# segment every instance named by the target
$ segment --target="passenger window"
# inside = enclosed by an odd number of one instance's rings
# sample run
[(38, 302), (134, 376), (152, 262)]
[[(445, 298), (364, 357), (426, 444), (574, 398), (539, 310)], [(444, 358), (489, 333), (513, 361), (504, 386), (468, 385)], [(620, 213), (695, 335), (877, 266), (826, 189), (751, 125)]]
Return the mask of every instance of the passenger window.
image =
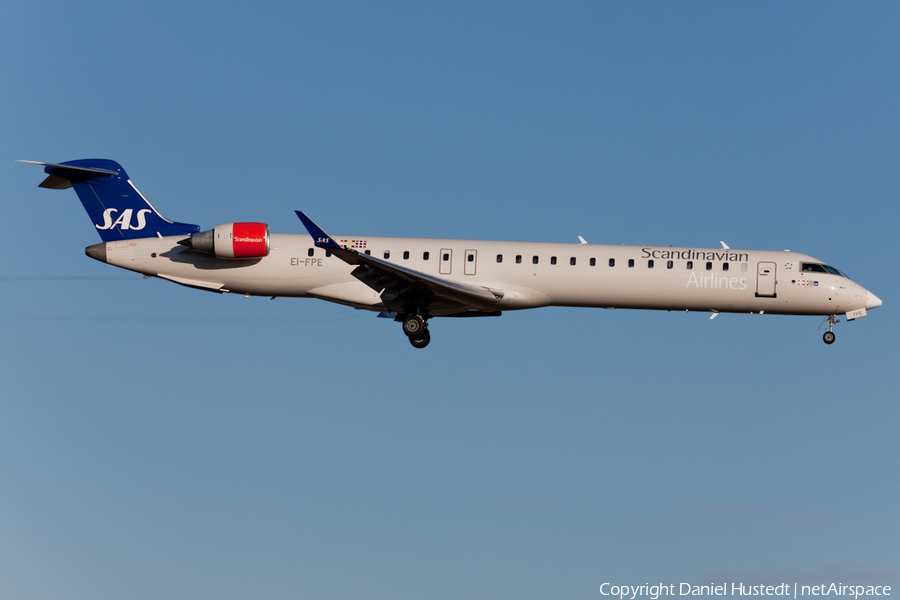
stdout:
[(521, 255), (517, 255), (515, 261), (517, 264), (521, 264), (522, 260), (522, 256)]
[(707, 262), (706, 265), (706, 269), (707, 271), (711, 271), (712, 269), (712, 262)]
[(390, 257), (390, 251), (385, 251), (383, 255), (384, 259), (389, 259)]
[(628, 262), (628, 266), (629, 268), (633, 268), (634, 266), (634, 259), (629, 259)]
[(497, 263), (502, 263), (502, 254), (498, 254), (497, 257)]
[(551, 265), (555, 265), (557, 262), (557, 257), (553, 256), (550, 260)]
[(576, 259), (575, 257), (571, 257), (570, 260), (570, 265), (574, 266), (575, 264), (576, 266)]
[(729, 269), (729, 263), (725, 262), (724, 264), (723, 262), (723, 269), (724, 271), (728, 271)]
[(654, 268), (654, 260), (650, 259), (652, 260), (648, 260), (648, 268)]
[(608, 262), (608, 263), (610, 267), (614, 267), (615, 265), (615, 260), (614, 258), (610, 258)]
[(314, 248), (309, 248), (308, 251), (308, 256), (312, 257), (313, 255), (314, 257)]
[(590, 262), (590, 266), (595, 266), (596, 264), (596, 260), (595, 258), (591, 258), (589, 262)]
[(365, 254), (367, 255), (371, 255), (371, 250), (367, 250), (369, 249), (365, 250)]
[(693, 266), (693, 262), (692, 261), (688, 261), (686, 264), (686, 266), (688, 270), (692, 270)]
[(427, 252), (423, 252), (423, 259), (424, 261), (428, 261), (430, 256), (429, 252), (425, 251)]
[(537, 256), (533, 256), (533, 264), (538, 264), (539, 260), (539, 257)]
[(670, 260), (668, 261), (667, 262), (667, 267), (668, 269), (672, 269), (674, 265), (673, 263), (674, 262)]
[(403, 256), (404, 260), (408, 260), (410, 255), (409, 251), (404, 251)]
[(331, 256), (331, 252), (326, 250), (326, 254), (325, 255), (326, 257), (330, 257)]

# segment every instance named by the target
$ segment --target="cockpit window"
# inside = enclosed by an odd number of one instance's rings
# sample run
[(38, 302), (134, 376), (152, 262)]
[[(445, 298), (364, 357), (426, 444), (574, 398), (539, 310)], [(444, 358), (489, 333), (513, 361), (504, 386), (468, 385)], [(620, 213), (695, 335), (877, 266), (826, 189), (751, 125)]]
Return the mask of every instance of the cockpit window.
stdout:
[(814, 272), (827, 273), (844, 277), (848, 277), (846, 275), (835, 268), (827, 265), (815, 263), (801, 263), (801, 271), (806, 272)]

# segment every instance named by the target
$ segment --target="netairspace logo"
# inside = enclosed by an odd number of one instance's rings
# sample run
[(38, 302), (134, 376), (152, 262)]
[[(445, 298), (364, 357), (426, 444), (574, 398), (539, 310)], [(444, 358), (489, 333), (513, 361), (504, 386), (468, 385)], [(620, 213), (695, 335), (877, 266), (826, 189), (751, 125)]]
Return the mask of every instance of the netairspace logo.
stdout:
[(742, 583), (695, 585), (689, 583), (630, 586), (603, 583), (599, 590), (602, 596), (613, 596), (623, 600), (635, 600), (639, 597), (644, 596), (657, 600), (662, 596), (777, 596), (797, 598), (803, 596), (839, 596), (852, 597), (856, 600), (861, 596), (891, 596), (891, 586), (844, 585), (840, 583), (814, 585), (803, 585), (783, 583), (776, 585), (746, 585)]

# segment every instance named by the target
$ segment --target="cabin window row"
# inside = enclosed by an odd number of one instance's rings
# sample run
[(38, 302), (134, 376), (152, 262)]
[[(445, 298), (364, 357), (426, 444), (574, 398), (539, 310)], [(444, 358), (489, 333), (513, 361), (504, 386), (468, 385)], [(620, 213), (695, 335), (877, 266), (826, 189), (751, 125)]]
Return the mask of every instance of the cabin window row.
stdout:
[[(694, 261), (686, 261), (685, 266), (686, 270), (693, 270), (694, 266)], [(720, 264), (723, 271), (729, 271), (731, 267), (730, 263), (724, 262)], [(709, 261), (705, 263), (705, 270), (712, 271), (714, 267), (713, 262)], [(668, 260), (666, 263), (666, 269), (673, 269), (675, 266), (674, 261)], [(654, 268), (656, 262), (652, 259), (648, 259), (647, 264), (648, 268)], [(740, 268), (741, 272), (746, 272), (748, 269), (748, 263), (741, 263)], [(629, 259), (629, 267), (634, 267), (634, 259)]]
[[(685, 266), (687, 270), (693, 270), (694, 266), (694, 261), (686, 261)], [(705, 270), (709, 271), (713, 270), (713, 262), (709, 261), (705, 263)], [(515, 255), (515, 264), (521, 264), (523, 261), (523, 255)], [(655, 268), (655, 260), (650, 258), (647, 262), (647, 268)], [(721, 263), (723, 271), (730, 271), (730, 262)], [(673, 269), (675, 265), (674, 261), (668, 260), (666, 263), (666, 269)], [(540, 259), (537, 254), (532, 257), (532, 264), (536, 265), (540, 263)], [(634, 268), (636, 263), (635, 259), (628, 259), (627, 263), (629, 268)], [(616, 263), (616, 258), (609, 258), (608, 263), (609, 267), (615, 267)], [(574, 266), (578, 263), (576, 257), (570, 257), (569, 261), (569, 265)], [(558, 260), (556, 256), (550, 256), (550, 264), (554, 265), (558, 264)], [(496, 263), (503, 263), (503, 254), (496, 254)], [(596, 266), (597, 262), (596, 258), (591, 257), (589, 260), (589, 266)], [(450, 261), (450, 253), (445, 253), (441, 256), (443, 261)], [(473, 263), (475, 259), (475, 254), (468, 254), (466, 260)], [(747, 263), (741, 263), (740, 270), (745, 272), (749, 269)], [(410, 251), (403, 251), (403, 259), (407, 261), (410, 257)], [(430, 252), (424, 251), (422, 258), (426, 261), (430, 259)], [(383, 255), (384, 259), (390, 259), (390, 251), (384, 251)], [(308, 256), (313, 257), (315, 248), (308, 248)], [(365, 250), (365, 255), (371, 255), (371, 250)], [(326, 257), (330, 257), (332, 252), (326, 251)]]
[[(687, 261), (685, 265), (687, 270), (693, 270), (694, 266), (694, 261)], [(723, 271), (730, 271), (730, 262), (721, 263)], [(634, 268), (636, 263), (635, 259), (628, 259), (627, 263), (629, 268)], [(615, 267), (616, 263), (616, 258), (609, 258), (608, 263), (609, 267)], [(670, 260), (666, 262), (667, 269), (673, 269), (675, 265), (674, 261)], [(593, 267), (597, 265), (597, 259), (593, 257), (589, 259), (589, 265)], [(651, 259), (647, 261), (647, 268), (655, 268), (655, 261)], [(558, 261), (556, 256), (550, 256), (550, 265), (556, 265)], [(539, 256), (536, 255), (532, 257), (532, 264), (540, 264)], [(576, 257), (570, 257), (569, 262), (570, 266), (575, 266), (577, 263)], [(503, 263), (503, 255), (499, 253), (496, 257), (496, 263)], [(706, 270), (713, 270), (713, 262), (709, 261), (705, 265)], [(747, 263), (741, 263), (740, 269), (745, 272), (749, 269)], [(522, 255), (516, 255), (515, 261), (518, 265), (522, 263)], [(469, 258), (470, 262), (474, 258), (470, 254)]]

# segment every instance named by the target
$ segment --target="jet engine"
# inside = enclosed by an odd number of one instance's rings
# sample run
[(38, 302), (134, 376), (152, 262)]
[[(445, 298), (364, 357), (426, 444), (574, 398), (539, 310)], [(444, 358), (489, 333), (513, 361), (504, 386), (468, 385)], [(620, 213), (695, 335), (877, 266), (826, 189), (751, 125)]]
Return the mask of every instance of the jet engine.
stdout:
[(248, 222), (217, 225), (214, 229), (192, 234), (190, 237), (177, 242), (198, 251), (213, 254), (218, 258), (233, 259), (260, 258), (269, 255), (270, 244), (268, 227), (265, 223)]

